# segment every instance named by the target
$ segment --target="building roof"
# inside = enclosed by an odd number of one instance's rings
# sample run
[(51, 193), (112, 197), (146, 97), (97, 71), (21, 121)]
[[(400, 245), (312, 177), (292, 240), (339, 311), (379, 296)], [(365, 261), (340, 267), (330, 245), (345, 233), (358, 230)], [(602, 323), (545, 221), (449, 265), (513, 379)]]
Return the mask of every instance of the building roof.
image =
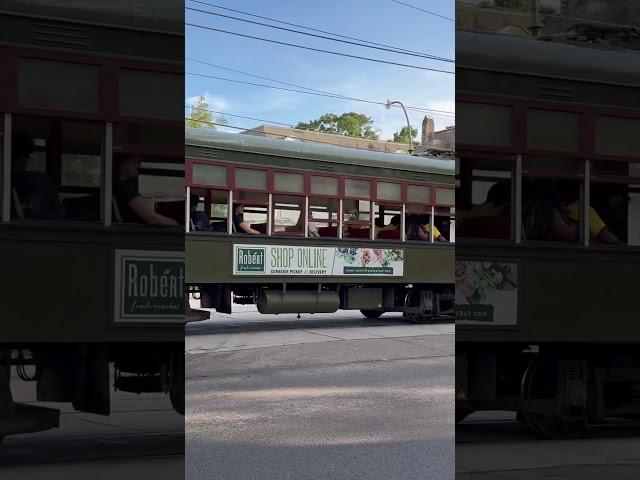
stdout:
[(367, 167), (375, 167), (452, 176), (454, 175), (454, 161), (446, 158), (438, 158), (434, 156), (420, 157), (403, 154), (387, 153), (323, 144), (298, 141), (291, 141), (275, 138), (270, 138), (257, 135), (246, 135), (220, 132), (209, 129), (185, 128), (185, 145), (190, 146), (199, 146), (227, 150), (240, 151), (268, 155), (323, 161), (333, 163), (347, 163)]
[(327, 133), (269, 125), (262, 125), (240, 133), (247, 135), (268, 136), (272, 138), (285, 138), (298, 139), (302, 141), (328, 144), (352, 148), (368, 150), (389, 153), (401, 153), (408, 154), (408, 145), (404, 143), (393, 142), (387, 141), (352, 137)]

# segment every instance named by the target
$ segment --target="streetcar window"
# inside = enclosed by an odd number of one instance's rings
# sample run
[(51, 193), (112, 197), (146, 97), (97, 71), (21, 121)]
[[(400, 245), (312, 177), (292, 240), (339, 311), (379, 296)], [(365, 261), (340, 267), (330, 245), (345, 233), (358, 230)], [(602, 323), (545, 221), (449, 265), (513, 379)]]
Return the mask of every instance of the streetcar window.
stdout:
[(455, 204), (455, 189), (450, 189), (436, 188), (436, 204), (441, 205), (451, 205)]
[(211, 231), (222, 233), (228, 231), (229, 205), (229, 191), (214, 190), (209, 191), (208, 199), (206, 196), (203, 208), (210, 221)]
[(535, 149), (543, 149), (559, 151), (576, 151), (579, 149), (580, 137), (580, 121), (581, 117), (578, 113), (554, 111), (535, 109), (530, 109), (527, 113), (527, 147)]
[(85, 64), (27, 58), (20, 58), (19, 63), (18, 94), (19, 106), (48, 109), (88, 112), (98, 112), (100, 108), (100, 67), (95, 65), (85, 65)]
[(457, 113), (467, 120), (459, 125), (458, 125), (456, 134), (458, 143), (501, 146), (511, 146), (513, 142), (513, 107), (475, 103), (457, 102)]
[(242, 189), (265, 190), (267, 189), (267, 172), (263, 170), (257, 170), (242, 168), (236, 168), (235, 173), (235, 184), (236, 188)]
[(597, 244), (640, 245), (640, 169), (638, 163), (614, 162), (608, 161), (606, 162), (593, 162), (591, 168), (591, 180), (590, 197), (593, 210), (589, 219), (590, 228), (594, 237), (592, 243)]
[(377, 199), (381, 201), (387, 200), (392, 201), (402, 201), (402, 193), (401, 184), (384, 182), (377, 182), (376, 189), (377, 187)]
[(119, 113), (125, 116), (155, 118), (174, 120), (181, 117), (184, 107), (174, 92), (179, 91), (184, 88), (184, 76), (177, 74), (153, 71), (128, 69), (121, 69), (119, 73), (119, 87), (118, 91), (119, 101)]
[(640, 119), (634, 118), (626, 118), (606, 116), (596, 116), (595, 123), (595, 150), (596, 154), (623, 156), (638, 158), (640, 155), (640, 127)]
[[(268, 212), (268, 195), (260, 192), (244, 191), (233, 191), (234, 215), (239, 206), (243, 207), (243, 215), (244, 221), (250, 224), (252, 229), (262, 234), (267, 234)], [(233, 233), (243, 234), (236, 231)]]
[(304, 180), (304, 175), (300, 174), (276, 172), (274, 175), (274, 187), (276, 191), (280, 192), (303, 193), (305, 189)]
[[(580, 177), (584, 172), (584, 166), (583, 161), (552, 157), (542, 157), (532, 156), (523, 158), (522, 203), (522, 236), (525, 241), (559, 242), (573, 244), (581, 243), (583, 234), (581, 226), (584, 205), (583, 192)], [(569, 176), (566, 172), (572, 172)]]
[(409, 202), (421, 204), (426, 204), (430, 203), (430, 188), (425, 186), (411, 185), (407, 185), (407, 201)]
[(311, 176), (311, 193), (315, 195), (337, 196), (339, 192), (338, 191), (338, 179), (334, 177), (316, 176)]
[(362, 238), (370, 238), (371, 218), (371, 202), (360, 200), (343, 200), (343, 237)]
[(374, 222), (375, 226), (375, 239), (399, 240), (401, 239), (402, 213), (402, 208), (397, 205), (376, 205), (374, 212), (375, 218)]
[(513, 177), (513, 165), (509, 162), (485, 160), (473, 160), (462, 158), (460, 164), (457, 190), (455, 194), (455, 201), (457, 209), (456, 223), (457, 233), (460, 237), (469, 238), (496, 239), (512, 239), (511, 216)]
[(350, 197), (362, 198), (369, 199), (371, 195), (371, 182), (367, 180), (345, 179), (345, 196)]
[(227, 186), (228, 170), (226, 166), (200, 164), (196, 163), (192, 165), (192, 182), (198, 185)]
[(273, 195), (273, 222), (272, 233), (283, 235), (304, 235), (304, 217), (305, 201), (304, 197), (279, 195)]
[(184, 142), (184, 132), (172, 126), (136, 123), (132, 122), (120, 122), (114, 125), (114, 150), (118, 151), (129, 150), (131, 146), (135, 145), (137, 149), (143, 148), (147, 151), (170, 148), (177, 150), (182, 150)]
[(439, 241), (455, 242), (455, 208), (451, 207), (436, 207), (434, 214), (434, 226), (441, 235), (441, 239), (435, 239)]
[(311, 236), (330, 237), (338, 237), (339, 208), (339, 200), (334, 198), (319, 198), (311, 197), (309, 200), (309, 231)]

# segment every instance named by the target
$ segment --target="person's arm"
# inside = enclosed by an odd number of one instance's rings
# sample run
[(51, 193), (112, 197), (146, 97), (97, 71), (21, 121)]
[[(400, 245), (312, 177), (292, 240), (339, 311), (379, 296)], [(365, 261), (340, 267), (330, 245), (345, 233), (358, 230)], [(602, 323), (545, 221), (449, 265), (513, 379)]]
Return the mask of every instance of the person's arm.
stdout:
[(618, 237), (605, 226), (598, 234), (595, 238), (599, 243), (608, 244), (623, 244), (623, 242), (617, 238)]
[(239, 223), (239, 228), (247, 234), (255, 235), (259, 235), (261, 233), (260, 232), (250, 227), (252, 226), (247, 222), (243, 221)]
[(129, 201), (129, 207), (147, 224), (158, 226), (179, 226), (178, 222), (170, 218), (157, 213), (153, 204), (140, 196), (138, 196)]

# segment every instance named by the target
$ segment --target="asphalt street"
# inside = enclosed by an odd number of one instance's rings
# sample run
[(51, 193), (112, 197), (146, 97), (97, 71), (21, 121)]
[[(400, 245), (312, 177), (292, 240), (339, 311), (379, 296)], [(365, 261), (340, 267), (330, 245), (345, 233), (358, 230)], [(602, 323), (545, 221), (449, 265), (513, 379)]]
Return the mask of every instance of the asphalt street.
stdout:
[(453, 402), (454, 362), (454, 328), (453, 324), (415, 325), (405, 323), (399, 315), (389, 315), (374, 322), (363, 320), (359, 313), (347, 312), (309, 318), (283, 315), (260, 318), (248, 307), (231, 316), (214, 315), (213, 320), (190, 325), (187, 330), (186, 435), (186, 479), (415, 479), (452, 479), (454, 475), (454, 435)]
[(15, 401), (61, 409), (60, 428), (36, 433), (8, 436), (0, 447), (0, 479), (5, 480), (40, 479), (55, 480), (59, 479), (122, 480), (145, 478), (166, 479), (182, 479), (184, 474), (184, 418), (173, 411), (168, 397), (162, 394), (146, 394), (140, 395), (118, 392), (112, 393), (112, 413), (109, 417), (76, 412), (67, 404), (35, 402), (35, 384), (13, 380), (13, 393)]
[(479, 412), (470, 416), (456, 427), (456, 478), (463, 480), (500, 480), (571, 479), (590, 480), (613, 479), (627, 480), (640, 478), (640, 428), (615, 426), (590, 429), (585, 439), (550, 440), (537, 437), (524, 425), (516, 420), (513, 414), (504, 412)]

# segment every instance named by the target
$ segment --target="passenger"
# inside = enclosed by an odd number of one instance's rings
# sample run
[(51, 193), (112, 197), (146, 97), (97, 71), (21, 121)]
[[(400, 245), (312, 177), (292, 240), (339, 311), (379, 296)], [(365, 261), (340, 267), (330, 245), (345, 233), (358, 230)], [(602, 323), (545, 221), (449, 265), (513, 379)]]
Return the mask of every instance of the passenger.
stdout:
[(256, 235), (260, 235), (260, 232), (252, 228), (250, 224), (244, 220), (244, 205), (240, 204), (234, 204), (233, 211), (233, 224), (235, 229), (235, 233), (242, 234)]
[(377, 237), (378, 234), (383, 231), (391, 231), (400, 229), (401, 219), (400, 215), (395, 215), (390, 219), (390, 223), (388, 225), (384, 225), (384, 218), (380, 217), (376, 222), (375, 232)]
[(28, 171), (28, 163), (35, 149), (33, 139), (24, 132), (16, 132), (12, 140), (13, 157), (12, 162), (12, 187), (15, 191), (21, 204), (25, 218), (40, 219), (55, 219), (62, 216), (62, 209), (60, 201), (52, 182), (49, 176), (42, 172)]
[[(429, 222), (425, 223), (416, 215), (409, 215), (406, 220), (407, 226), (407, 240), (415, 240), (430, 241), (430, 236), (431, 226)], [(435, 242), (447, 242), (446, 238), (440, 232), (434, 224), (433, 231)]]
[(190, 197), (190, 219), (193, 230), (198, 231), (212, 231), (212, 226), (205, 212), (196, 210), (200, 200), (199, 195), (192, 194)]
[(113, 194), (122, 218), (122, 221), (128, 223), (143, 223), (158, 226), (180, 226), (175, 220), (157, 213), (154, 204), (140, 195), (138, 187), (138, 183), (140, 166), (140, 159), (136, 156), (129, 156), (119, 159), (115, 172), (114, 189)]

